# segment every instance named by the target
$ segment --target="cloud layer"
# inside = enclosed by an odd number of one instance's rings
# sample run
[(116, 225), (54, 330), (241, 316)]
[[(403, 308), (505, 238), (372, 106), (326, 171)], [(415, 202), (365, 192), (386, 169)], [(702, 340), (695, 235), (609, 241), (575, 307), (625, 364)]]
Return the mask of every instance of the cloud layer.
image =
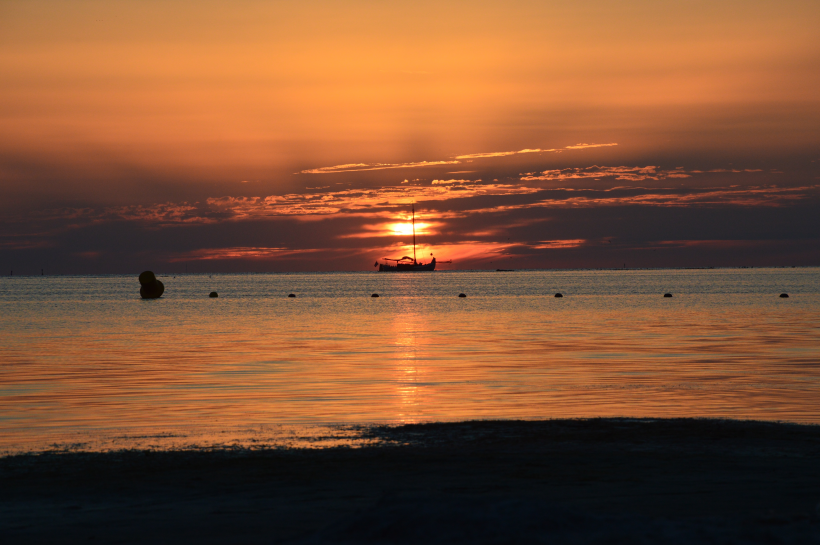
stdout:
[(552, 152), (559, 153), (565, 150), (579, 150), (584, 149), (617, 146), (617, 143), (593, 144), (580, 143), (562, 148), (546, 149), (525, 149), (517, 151), (487, 152), (459, 155), (453, 160), (426, 161), (402, 163), (356, 163), (346, 164), (303, 170), (299, 174), (323, 174), (398, 169), (405, 169), (460, 164), (462, 160), (482, 159), (504, 157), (523, 154), (542, 153)]

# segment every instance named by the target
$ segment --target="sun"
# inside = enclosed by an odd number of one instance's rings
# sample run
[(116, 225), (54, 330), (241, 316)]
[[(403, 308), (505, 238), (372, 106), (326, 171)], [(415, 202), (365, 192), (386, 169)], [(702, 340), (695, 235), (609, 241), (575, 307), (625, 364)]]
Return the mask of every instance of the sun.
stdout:
[[(387, 225), (387, 230), (391, 235), (400, 236), (413, 235), (413, 227), (412, 223), (393, 223)], [(432, 225), (433, 224), (421, 222), (416, 222), (415, 227), (415, 232), (417, 235), (424, 234), (429, 234), (429, 230)]]

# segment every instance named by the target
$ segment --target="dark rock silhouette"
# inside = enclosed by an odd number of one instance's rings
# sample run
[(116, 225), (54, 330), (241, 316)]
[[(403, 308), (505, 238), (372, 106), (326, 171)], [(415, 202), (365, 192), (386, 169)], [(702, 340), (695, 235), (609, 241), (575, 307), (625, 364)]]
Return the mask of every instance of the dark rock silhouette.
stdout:
[(782, 298), (787, 298), (790, 296), (786, 293), (781, 293), (779, 297)]
[(671, 293), (665, 293), (662, 297), (669, 298), (673, 297)]
[(296, 296), (296, 295), (292, 293), (287, 296), (290, 298), (295, 298)]
[(214, 291), (212, 292), (210, 292), (209, 297), (212, 298), (218, 298), (218, 293)]
[(370, 296), (376, 298), (379, 297), (379, 294), (375, 293)]
[(461, 298), (467, 297), (466, 296), (466, 294), (462, 293), (461, 293), (457, 296)]
[(558, 298), (562, 298), (564, 296), (560, 293), (556, 293), (554, 297)]
[(144, 271), (139, 276), (139, 281), (141, 285), (140, 290), (140, 294), (143, 299), (151, 299), (160, 298), (164, 291), (164, 284), (156, 278), (155, 274), (151, 271)]

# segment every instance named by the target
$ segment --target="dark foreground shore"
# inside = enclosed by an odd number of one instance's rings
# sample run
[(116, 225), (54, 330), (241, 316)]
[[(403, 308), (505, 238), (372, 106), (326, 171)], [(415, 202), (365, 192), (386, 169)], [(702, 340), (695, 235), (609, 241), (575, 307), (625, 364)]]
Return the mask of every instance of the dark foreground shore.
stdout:
[(820, 543), (820, 427), (741, 421), (595, 419), (540, 421), (495, 421), (366, 428), (362, 433), (381, 440), (381, 445), (361, 448), (188, 451), (129, 451), (110, 453), (44, 453), (0, 458), (0, 529), (3, 543), (660, 543)]

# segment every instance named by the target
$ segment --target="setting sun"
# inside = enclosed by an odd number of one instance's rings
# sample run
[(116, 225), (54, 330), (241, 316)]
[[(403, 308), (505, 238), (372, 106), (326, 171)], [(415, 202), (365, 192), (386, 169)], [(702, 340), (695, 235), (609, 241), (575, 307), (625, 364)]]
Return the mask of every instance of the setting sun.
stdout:
[[(413, 224), (408, 222), (409, 223), (396, 223), (388, 224), (387, 227), (389, 234), (397, 236), (413, 235)], [(422, 222), (417, 222), (415, 225), (415, 231), (416, 235), (429, 234), (435, 234), (432, 230), (433, 225), (435, 224)]]

